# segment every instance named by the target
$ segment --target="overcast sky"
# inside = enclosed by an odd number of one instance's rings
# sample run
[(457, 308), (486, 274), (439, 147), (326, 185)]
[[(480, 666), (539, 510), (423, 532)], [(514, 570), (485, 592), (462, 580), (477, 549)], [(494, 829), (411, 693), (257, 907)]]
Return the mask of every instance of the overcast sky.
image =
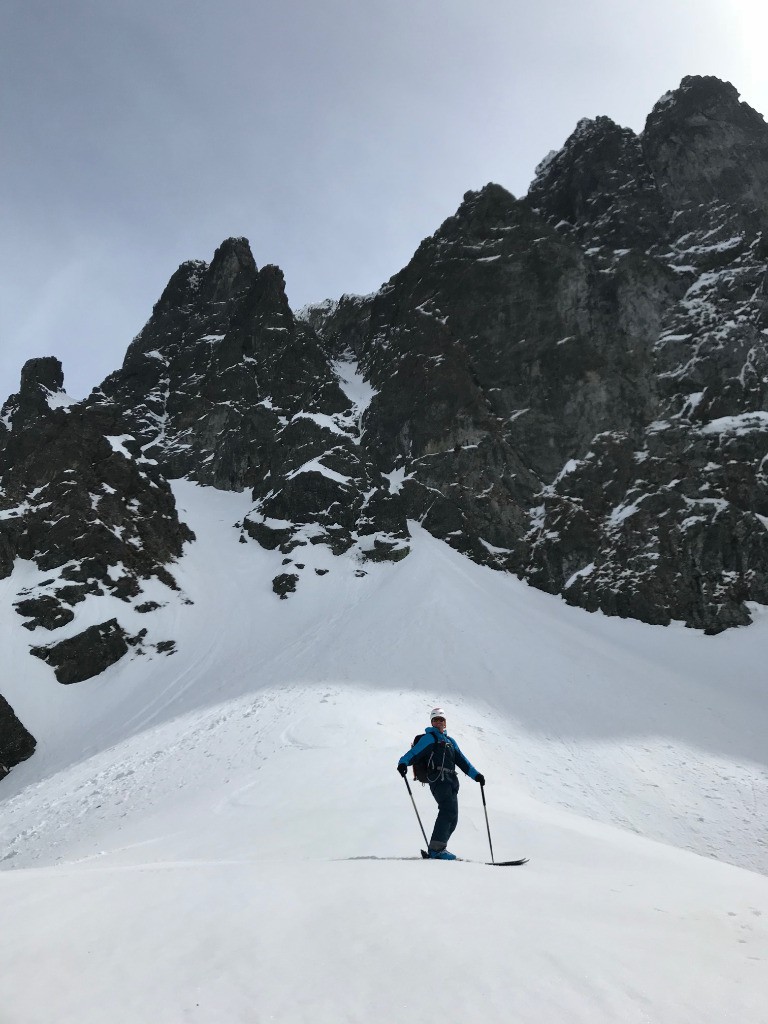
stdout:
[(456, 210), (464, 192), (494, 181), (524, 195), (539, 159), (561, 145), (581, 117), (605, 114), (639, 132), (654, 102), (687, 74), (713, 74), (733, 82), (746, 102), (768, 115), (768, 81), (764, 52), (768, 26), (763, 0), (248, 0), (1, 0), (0, 25), (0, 402), (18, 387), (19, 370), (28, 357), (54, 354), (63, 360), (67, 391), (79, 399), (118, 365), (176, 266), (188, 258), (210, 260), (217, 245), (230, 234), (249, 237), (257, 264), (276, 263), (283, 268), (292, 307), (349, 292), (370, 293), (406, 263), (420, 241)]

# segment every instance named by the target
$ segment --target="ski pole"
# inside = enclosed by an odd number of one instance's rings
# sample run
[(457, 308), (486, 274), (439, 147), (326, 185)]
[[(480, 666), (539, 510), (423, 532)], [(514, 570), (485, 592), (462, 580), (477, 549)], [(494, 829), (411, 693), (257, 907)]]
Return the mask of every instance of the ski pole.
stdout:
[(415, 812), (425, 843), (428, 849), (429, 844), (419, 815), (407, 777), (404, 774), (403, 778)]
[(491, 854), (492, 864), (495, 864), (494, 856), (489, 825), (488, 818), (486, 802), (484, 791), (484, 785), (481, 784), (481, 788), (482, 800), (485, 814), (490, 850)]

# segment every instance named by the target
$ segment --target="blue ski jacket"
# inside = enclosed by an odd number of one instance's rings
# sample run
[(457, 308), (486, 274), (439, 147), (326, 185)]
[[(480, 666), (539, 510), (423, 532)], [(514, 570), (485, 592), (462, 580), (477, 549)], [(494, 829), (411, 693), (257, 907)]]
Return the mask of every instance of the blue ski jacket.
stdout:
[[(423, 738), (400, 758), (398, 763), (407, 766), (411, 765), (414, 760), (427, 751), (431, 746), (446, 743), (451, 748), (448, 752), (448, 758), (453, 762), (449, 767), (447, 762), (444, 770), (454, 770), (454, 764), (461, 768), (472, 780), (476, 779), (478, 772), (461, 751), (456, 741), (446, 733), (442, 733), (430, 725), (425, 731)], [(441, 769), (438, 764), (437, 769)]]

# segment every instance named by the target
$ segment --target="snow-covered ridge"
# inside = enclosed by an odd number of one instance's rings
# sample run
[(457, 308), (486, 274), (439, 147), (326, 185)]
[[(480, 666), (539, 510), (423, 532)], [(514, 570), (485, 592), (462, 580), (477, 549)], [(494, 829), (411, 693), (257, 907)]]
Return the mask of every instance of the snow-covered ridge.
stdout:
[[(532, 799), (521, 779), (508, 774), (522, 752), (492, 709), (452, 700), (450, 714), (464, 749), (488, 776), (487, 795), (496, 858), (530, 854), (526, 868), (487, 868), (489, 850), (478, 786), (465, 782), (455, 847), (479, 864), (429, 865), (419, 858), (420, 834), (408, 797), (393, 769), (407, 722), (417, 722), (435, 693), (367, 690), (329, 683), (276, 688), (184, 715), (74, 766), (9, 803), (1, 837), (8, 852), (0, 877), (4, 910), (0, 999), (12, 1021), (55, 1005), (61, 1024), (100, 1024), (108, 998), (129, 1024), (153, 1017), (176, 1024), (192, 1018), (251, 1022), (254, 1005), (273, 1019), (329, 1024), (345, 1017), (385, 1024), (397, 1005), (463, 1020), (507, 1021), (511, 971), (517, 1020), (530, 1024), (563, 1012), (583, 1024), (633, 1022), (718, 1024), (734, 1012), (744, 1024), (758, 1024), (768, 989), (763, 965), (768, 946), (768, 880), (593, 822)], [(140, 985), (113, 951), (115, 923), (131, 935)], [(62, 959), (73, 977), (87, 970), (91, 985), (60, 985), (39, 965)], [(448, 905), (454, 926), (436, 935), (425, 906)], [(424, 973), (437, 955), (446, 973), (437, 992), (424, 985)], [(426, 823), (435, 813), (429, 795), (416, 785), (415, 802)], [(510, 919), (526, 941), (510, 946)], [(409, 935), (406, 951), (392, 936)], [(428, 944), (429, 961), (413, 953)], [(326, 941), (317, 943), (318, 920)], [(381, 973), (390, 979), (382, 996)]]

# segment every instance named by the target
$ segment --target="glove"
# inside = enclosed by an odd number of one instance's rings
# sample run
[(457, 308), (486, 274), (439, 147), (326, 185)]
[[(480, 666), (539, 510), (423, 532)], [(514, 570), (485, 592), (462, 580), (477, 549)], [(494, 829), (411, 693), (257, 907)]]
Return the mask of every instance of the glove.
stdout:
[(476, 781), (482, 786), (486, 785), (485, 784), (485, 778), (482, 774), (478, 773), (476, 776)]
[(397, 764), (397, 770), (398, 772), (404, 779), (407, 775), (407, 766), (404, 764)]

